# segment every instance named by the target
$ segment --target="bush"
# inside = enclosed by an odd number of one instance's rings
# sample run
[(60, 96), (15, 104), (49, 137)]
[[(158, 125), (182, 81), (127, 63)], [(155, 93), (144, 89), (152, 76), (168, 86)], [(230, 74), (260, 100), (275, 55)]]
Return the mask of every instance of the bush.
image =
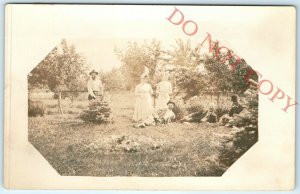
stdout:
[(36, 101), (28, 100), (28, 115), (29, 117), (44, 116), (46, 109), (43, 103), (44, 102), (38, 101)]
[(186, 108), (186, 109), (189, 114), (192, 113), (198, 112), (198, 113), (202, 115), (205, 111), (204, 107), (201, 105), (193, 105)]
[(102, 99), (97, 99), (90, 102), (88, 110), (84, 110), (79, 116), (79, 118), (83, 120), (83, 121), (95, 123), (97, 124), (106, 123), (112, 122), (111, 113), (110, 107), (109, 107), (107, 102)]

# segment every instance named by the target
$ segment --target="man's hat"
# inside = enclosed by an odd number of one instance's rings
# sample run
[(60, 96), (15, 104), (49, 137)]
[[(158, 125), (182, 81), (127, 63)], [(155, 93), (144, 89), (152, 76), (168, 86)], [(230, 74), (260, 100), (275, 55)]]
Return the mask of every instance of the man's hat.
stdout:
[(238, 100), (238, 95), (235, 94), (231, 96), (231, 101), (237, 102)]
[(175, 105), (176, 104), (172, 101), (170, 101), (167, 103), (167, 105), (172, 104), (173, 104), (174, 107)]
[(92, 73), (96, 73), (98, 76), (98, 74), (99, 73), (94, 70), (93, 70), (88, 74), (91, 75)]

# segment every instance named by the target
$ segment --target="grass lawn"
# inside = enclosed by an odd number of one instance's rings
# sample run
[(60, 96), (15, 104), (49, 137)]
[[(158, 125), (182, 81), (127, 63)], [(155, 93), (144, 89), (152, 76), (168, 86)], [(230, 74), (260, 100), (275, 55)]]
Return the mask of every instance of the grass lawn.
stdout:
[(59, 174), (67, 176), (77, 175), (82, 176), (193, 176), (219, 176), (223, 174), (229, 166), (257, 141), (258, 139), (244, 138), (251, 141), (237, 146), (237, 136), (241, 131), (237, 129), (223, 127), (216, 124), (194, 123), (190, 124), (172, 123), (168, 125), (152, 126), (144, 128), (136, 128), (132, 127), (131, 117), (133, 113), (134, 99), (132, 95), (128, 94), (114, 94), (109, 97), (112, 111), (115, 123), (99, 125), (84, 122), (78, 119), (76, 114), (66, 114), (62, 116), (56, 114), (46, 115), (43, 117), (29, 117), (29, 140), (34, 146), (56, 170)]

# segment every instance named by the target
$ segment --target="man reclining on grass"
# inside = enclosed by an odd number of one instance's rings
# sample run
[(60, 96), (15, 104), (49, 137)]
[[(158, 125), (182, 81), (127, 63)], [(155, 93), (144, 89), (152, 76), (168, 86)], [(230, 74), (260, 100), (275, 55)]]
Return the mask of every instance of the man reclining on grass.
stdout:
[(202, 114), (198, 112), (192, 113), (186, 116), (182, 119), (181, 118), (180, 122), (199, 122), (216, 123), (217, 121), (217, 116), (214, 111), (214, 104), (211, 103), (209, 106), (209, 108), (204, 115), (205, 115), (202, 119)]
[(146, 119), (140, 123), (133, 126), (135, 127), (139, 127), (143, 128), (143, 127), (152, 125), (153, 126), (156, 124), (167, 124), (175, 120), (175, 116), (176, 117), (173, 111), (174, 107), (175, 107), (175, 103), (171, 101), (170, 100), (167, 104), (168, 108), (164, 109), (161, 109), (154, 111), (152, 115), (151, 115)]
[(242, 112), (244, 108), (238, 101), (238, 97), (237, 95), (233, 95), (232, 97), (231, 95), (232, 106), (229, 112), (229, 114), (226, 114), (221, 117), (219, 121), (220, 125), (225, 125), (227, 127), (232, 127), (233, 125), (234, 120), (234, 116), (235, 116)]

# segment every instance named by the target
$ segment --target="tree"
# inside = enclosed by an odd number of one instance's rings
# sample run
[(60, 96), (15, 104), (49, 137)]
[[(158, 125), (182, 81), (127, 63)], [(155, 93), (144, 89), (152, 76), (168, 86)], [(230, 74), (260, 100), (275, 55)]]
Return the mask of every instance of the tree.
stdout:
[(195, 69), (185, 68), (177, 68), (176, 73), (175, 71), (176, 87), (180, 88), (178, 92), (183, 92), (187, 95), (184, 96), (184, 100), (186, 100), (193, 96), (197, 95), (208, 88), (210, 86), (208, 82), (207, 75), (200, 72)]
[(169, 63), (174, 65), (177, 67), (194, 68), (199, 65), (200, 61), (201, 63), (200, 54), (200, 48), (196, 47), (197, 48), (192, 48), (190, 41), (191, 40), (184, 41), (181, 39), (177, 39), (176, 41), (176, 45), (174, 45), (172, 46), (173, 50), (168, 50), (167, 53), (170, 57)]
[[(245, 60), (241, 60), (235, 63), (236, 60), (233, 53), (218, 53), (217, 57), (216, 51), (219, 46), (217, 42), (213, 42), (214, 47), (211, 53), (204, 53), (200, 54), (200, 48), (198, 47), (193, 48), (190, 43), (190, 41), (185, 41), (178, 39), (175, 46), (173, 46), (173, 50), (168, 50), (167, 53), (170, 57), (169, 63), (175, 65), (176, 69), (175, 73), (176, 77), (176, 86), (187, 95), (183, 98), (186, 99), (199, 94), (204, 91), (207, 92), (213, 92), (222, 91), (227, 92), (242, 93), (249, 88), (249, 84), (247, 80), (247, 73), (254, 70), (250, 66), (246, 64)], [(256, 72), (248, 77), (256, 81), (258, 78)], [(236, 68), (232, 68), (231, 64), (235, 64)], [(203, 65), (204, 68), (198, 68)]]
[(254, 73), (247, 77), (247, 74), (251, 71), (256, 72), (248, 65), (244, 59), (238, 60), (238, 62), (234, 56), (233, 51), (229, 51), (225, 53), (218, 53), (217, 57), (216, 52), (218, 45), (213, 43), (215, 45), (213, 51), (212, 55), (206, 55), (205, 60), (205, 67), (210, 75), (208, 78), (211, 85), (215, 86), (216, 89), (220, 91), (229, 91), (238, 94), (242, 93), (247, 90), (250, 86), (248, 79), (252, 79), (256, 81), (258, 80), (258, 74)]
[(28, 76), (28, 82), (30, 87), (33, 87), (37, 85), (47, 85), (50, 90), (58, 94), (58, 111), (61, 115), (63, 112), (61, 106), (61, 93), (65, 90), (71, 90), (78, 81), (79, 77), (84, 74), (87, 69), (86, 61), (83, 56), (77, 53), (75, 48), (73, 45), (69, 45), (65, 39), (63, 39), (60, 44), (53, 49), (38, 65), (35, 69), (34, 68)]
[(83, 121), (90, 122), (98, 124), (114, 122), (111, 116), (111, 110), (107, 102), (102, 98), (98, 98), (98, 99), (90, 101), (88, 109), (83, 111), (79, 116), (79, 118), (83, 120)]
[(78, 77), (78, 78), (73, 81), (69, 83), (67, 83), (67, 87), (69, 91), (67, 92), (69, 93), (68, 95), (71, 99), (72, 106), (73, 106), (74, 98), (78, 96), (79, 96), (80, 92), (87, 91), (87, 84), (88, 76), (87, 74), (83, 74)]
[(199, 92), (204, 90), (208, 85), (207, 80), (207, 76), (204, 71), (199, 71), (199, 68), (198, 68), (203, 61), (202, 57), (200, 54), (200, 48), (197, 47), (193, 48), (189, 40), (185, 41), (181, 39), (177, 39), (176, 44), (172, 46), (172, 50), (167, 50), (166, 53), (169, 57), (166, 57), (169, 59), (167, 63), (176, 66), (174, 74), (175, 76), (175, 87), (178, 88), (179, 92), (183, 92), (186, 94), (184, 98), (185, 100), (191, 97), (199, 94)]
[(109, 91), (124, 90), (125, 88), (125, 82), (126, 80), (120, 69), (114, 68), (112, 70), (108, 72), (104, 72), (101, 77), (106, 90)]
[(122, 63), (121, 70), (127, 81), (127, 89), (131, 89), (140, 82), (140, 77), (146, 66), (149, 70), (149, 79), (152, 85), (155, 83), (155, 75), (156, 67), (158, 63), (161, 52), (161, 48), (160, 41), (154, 39), (149, 43), (145, 42), (139, 45), (137, 42), (128, 42), (127, 48), (125, 50), (115, 49), (115, 52), (121, 61)]

